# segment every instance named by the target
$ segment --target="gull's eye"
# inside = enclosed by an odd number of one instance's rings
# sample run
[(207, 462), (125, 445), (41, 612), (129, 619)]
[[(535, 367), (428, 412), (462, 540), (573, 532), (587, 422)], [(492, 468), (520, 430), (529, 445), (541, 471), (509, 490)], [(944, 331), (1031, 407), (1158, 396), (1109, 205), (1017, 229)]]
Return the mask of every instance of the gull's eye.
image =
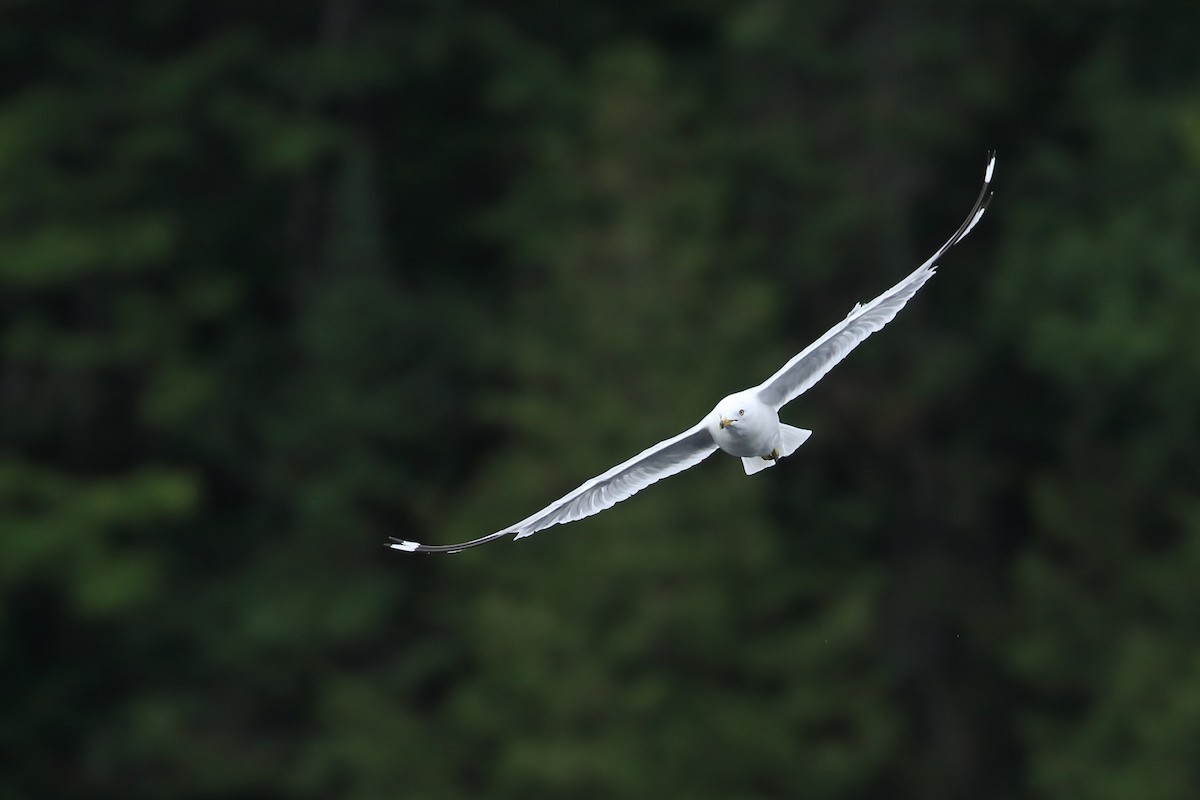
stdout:
[(745, 410), (743, 409), (739, 409), (738, 414), (739, 417), (744, 416), (745, 412)]

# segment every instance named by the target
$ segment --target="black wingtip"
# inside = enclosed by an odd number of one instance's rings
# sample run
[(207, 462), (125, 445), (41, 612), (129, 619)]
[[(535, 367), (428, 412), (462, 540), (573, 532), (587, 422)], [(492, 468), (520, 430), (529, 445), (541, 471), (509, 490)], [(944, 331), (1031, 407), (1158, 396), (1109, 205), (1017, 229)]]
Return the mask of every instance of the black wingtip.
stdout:
[(939, 250), (933, 260), (939, 257), (948, 250), (967, 236), (967, 235), (979, 221), (988, 207), (994, 195), (991, 186), (996, 160), (996, 151), (992, 149), (989, 153), (982, 187), (970, 212), (958, 229)]
[(452, 554), (487, 543), (511, 534), (511, 531), (501, 531), (475, 540), (451, 545), (427, 545), (416, 542), (395, 537), (389, 537), (389, 542), (384, 545), (390, 549), (404, 552), (430, 554)]

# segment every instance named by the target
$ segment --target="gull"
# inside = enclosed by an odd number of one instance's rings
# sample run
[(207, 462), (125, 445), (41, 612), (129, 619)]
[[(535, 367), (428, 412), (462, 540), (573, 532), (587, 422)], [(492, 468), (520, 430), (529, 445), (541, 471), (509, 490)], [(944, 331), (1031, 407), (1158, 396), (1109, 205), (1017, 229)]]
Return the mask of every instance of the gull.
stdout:
[(768, 468), (797, 450), (811, 436), (811, 431), (780, 423), (778, 409), (810, 388), (868, 336), (886, 326), (935, 272), (937, 260), (968, 235), (982, 217), (992, 196), (990, 188), (996, 159), (994, 152), (989, 154), (982, 188), (968, 216), (949, 239), (915, 271), (870, 302), (856, 304), (849, 314), (760, 385), (725, 396), (706, 416), (688, 430), (652, 446), (628, 460), (591, 479), (534, 514), (493, 534), (453, 545), (429, 545), (392, 537), (389, 547), (402, 551), (421, 553), (454, 553), (508, 536), (521, 539), (552, 526), (586, 518), (607, 509), (651, 485), (700, 463), (719, 449), (741, 459), (747, 476)]

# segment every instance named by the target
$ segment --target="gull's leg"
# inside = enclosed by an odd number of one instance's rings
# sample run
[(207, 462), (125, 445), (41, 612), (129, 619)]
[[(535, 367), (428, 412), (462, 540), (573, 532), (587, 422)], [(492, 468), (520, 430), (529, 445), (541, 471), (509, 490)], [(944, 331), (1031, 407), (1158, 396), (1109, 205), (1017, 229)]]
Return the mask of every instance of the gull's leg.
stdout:
[(778, 461), (780, 454), (778, 448), (774, 448), (768, 455), (761, 456), (763, 460)]

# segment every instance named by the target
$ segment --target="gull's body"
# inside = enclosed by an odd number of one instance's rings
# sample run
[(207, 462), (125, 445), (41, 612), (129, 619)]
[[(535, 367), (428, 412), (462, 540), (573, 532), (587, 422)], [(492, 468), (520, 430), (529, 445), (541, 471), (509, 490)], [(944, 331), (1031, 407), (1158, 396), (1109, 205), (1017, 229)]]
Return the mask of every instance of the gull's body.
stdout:
[(742, 459), (747, 475), (772, 466), (802, 445), (812, 432), (780, 423), (778, 409), (811, 387), (863, 340), (889, 322), (934, 273), (937, 260), (969, 233), (985, 212), (995, 163), (995, 154), (990, 155), (985, 172), (984, 185), (968, 217), (934, 255), (903, 280), (867, 304), (857, 304), (850, 314), (760, 385), (727, 396), (693, 427), (648, 449), (587, 482), (530, 517), (490, 535), (456, 545), (432, 546), (395, 538), (390, 547), (407, 552), (452, 553), (510, 535), (522, 538), (554, 525), (578, 520), (606, 509), (654, 483), (698, 464), (719, 449)]

